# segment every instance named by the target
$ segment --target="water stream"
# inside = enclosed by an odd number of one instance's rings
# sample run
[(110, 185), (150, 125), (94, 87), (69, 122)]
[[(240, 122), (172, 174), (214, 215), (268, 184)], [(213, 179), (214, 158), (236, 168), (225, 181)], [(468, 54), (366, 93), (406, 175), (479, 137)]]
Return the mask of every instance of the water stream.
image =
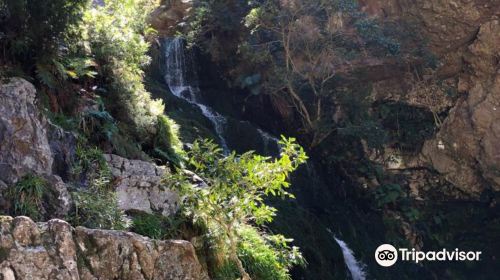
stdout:
[(229, 148), (224, 137), (224, 129), (227, 122), (226, 118), (201, 102), (199, 96), (200, 91), (193, 77), (188, 77), (188, 61), (189, 57), (186, 57), (184, 40), (179, 37), (165, 39), (165, 55), (166, 63), (165, 80), (171, 91), (174, 95), (198, 107), (204, 116), (211, 121), (213, 125), (221, 146), (225, 153), (229, 153)]
[[(185, 42), (181, 37), (169, 38), (164, 40), (165, 54), (165, 80), (172, 94), (199, 108), (201, 112), (213, 125), (221, 146), (225, 153), (229, 153), (229, 147), (224, 133), (226, 129), (230, 129), (226, 118), (202, 102), (201, 93), (198, 84), (196, 73), (191, 69), (193, 61), (189, 54), (185, 50)], [(366, 280), (365, 265), (356, 260), (352, 251), (345, 242), (333, 236), (342, 251), (346, 265), (353, 280)], [(276, 137), (261, 129), (251, 126), (260, 136), (264, 150), (268, 155), (277, 155), (279, 152), (279, 141)], [(238, 121), (240, 125), (246, 122)]]
[(341, 240), (334, 236), (334, 238), (337, 243), (340, 247), (347, 267), (353, 280), (365, 280), (366, 278), (365, 265), (356, 259), (353, 252), (343, 240)]

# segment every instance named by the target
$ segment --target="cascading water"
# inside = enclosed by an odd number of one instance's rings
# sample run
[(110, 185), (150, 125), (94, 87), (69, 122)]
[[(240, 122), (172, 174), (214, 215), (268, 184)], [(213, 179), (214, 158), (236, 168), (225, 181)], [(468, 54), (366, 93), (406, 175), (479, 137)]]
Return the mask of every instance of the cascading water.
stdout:
[(229, 153), (229, 148), (223, 135), (224, 133), (224, 128), (227, 121), (225, 117), (219, 114), (209, 107), (203, 104), (199, 100), (199, 93), (200, 91), (194, 80), (192, 79), (196, 77), (189, 77), (187, 62), (188, 62), (185, 52), (185, 48), (183, 39), (179, 37), (165, 39), (165, 55), (166, 63), (165, 80), (172, 93), (176, 96), (183, 99), (199, 108), (204, 116), (211, 121), (215, 129), (215, 131), (220, 141), (221, 146), (225, 153)]
[(353, 280), (365, 280), (366, 278), (365, 265), (357, 260), (356, 260), (354, 255), (352, 251), (347, 245), (344, 241), (341, 240), (334, 236), (334, 238), (337, 243), (340, 247), (347, 267)]

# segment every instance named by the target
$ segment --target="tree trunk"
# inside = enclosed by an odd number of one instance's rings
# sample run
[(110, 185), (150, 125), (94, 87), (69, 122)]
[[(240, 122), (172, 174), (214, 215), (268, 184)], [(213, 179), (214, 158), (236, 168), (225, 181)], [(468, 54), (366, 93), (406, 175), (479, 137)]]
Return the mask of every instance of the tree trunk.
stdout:
[(231, 257), (231, 258), (236, 264), (241, 276), (242, 276), (241, 280), (251, 280), (251, 279), (250, 275), (246, 272), (241, 261), (237, 255), (237, 245), (231, 233), (228, 234), (228, 235), (230, 243)]

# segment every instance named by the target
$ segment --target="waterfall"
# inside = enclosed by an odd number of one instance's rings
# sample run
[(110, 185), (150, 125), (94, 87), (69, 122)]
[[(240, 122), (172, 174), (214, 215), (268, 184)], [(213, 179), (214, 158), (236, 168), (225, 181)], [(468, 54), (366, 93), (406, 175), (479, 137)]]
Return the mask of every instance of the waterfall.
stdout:
[(171, 91), (174, 95), (198, 107), (204, 116), (211, 121), (224, 152), (228, 154), (229, 150), (224, 135), (224, 128), (227, 121), (225, 117), (215, 111), (211, 108), (201, 103), (199, 96), (200, 91), (196, 83), (196, 77), (194, 73), (193, 74), (189, 73), (189, 62), (190, 57), (186, 57), (184, 41), (183, 39), (179, 37), (165, 39), (165, 55), (166, 63), (165, 80)]
[(365, 265), (359, 261), (356, 260), (354, 255), (352, 251), (347, 245), (344, 241), (341, 240), (334, 236), (335, 237), (333, 237), (342, 250), (343, 257), (347, 267), (353, 280), (365, 280), (366, 278)]

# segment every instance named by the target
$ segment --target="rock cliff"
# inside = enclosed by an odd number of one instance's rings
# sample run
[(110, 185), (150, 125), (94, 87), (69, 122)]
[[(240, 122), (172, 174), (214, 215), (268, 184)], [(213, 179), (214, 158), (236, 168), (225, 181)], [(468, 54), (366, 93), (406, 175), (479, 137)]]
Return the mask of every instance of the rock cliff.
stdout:
[[(475, 1), (430, 1), (424, 0), (416, 1), (394, 0), (389, 1), (365, 0), (360, 2), (364, 11), (373, 16), (390, 20), (404, 19), (415, 24), (428, 41), (428, 47), (439, 58), (440, 64), (435, 73), (423, 79), (420, 92), (425, 92), (425, 97), (414, 96), (415, 83), (410, 82), (403, 76), (395, 77), (376, 83), (373, 88), (384, 93), (375, 99), (396, 99), (418, 107), (423, 107), (437, 113), (447, 112), (447, 117), (442, 121), (434, 138), (426, 141), (418, 158), (407, 160), (408, 167), (424, 167), (437, 171), (447, 180), (465, 193), (476, 197), (485, 190), (490, 189), (500, 191), (500, 142), (499, 133), (500, 105), (499, 64), (500, 47), (499, 26), (500, 6), (493, 0)], [(459, 93), (455, 99), (447, 97), (440, 88), (435, 80), (443, 81)]]
[(27, 217), (13, 217), (0, 216), (0, 279), (9, 280), (38, 279), (62, 279), (67, 280), (72, 279), (108, 279), (139, 280), (143, 279), (174, 280), (204, 280), (208, 278), (198, 260), (193, 247), (189, 242), (177, 240), (157, 241), (133, 233), (107, 230), (94, 230), (81, 227), (74, 228), (64, 221), (55, 219), (44, 223), (35, 223)]

